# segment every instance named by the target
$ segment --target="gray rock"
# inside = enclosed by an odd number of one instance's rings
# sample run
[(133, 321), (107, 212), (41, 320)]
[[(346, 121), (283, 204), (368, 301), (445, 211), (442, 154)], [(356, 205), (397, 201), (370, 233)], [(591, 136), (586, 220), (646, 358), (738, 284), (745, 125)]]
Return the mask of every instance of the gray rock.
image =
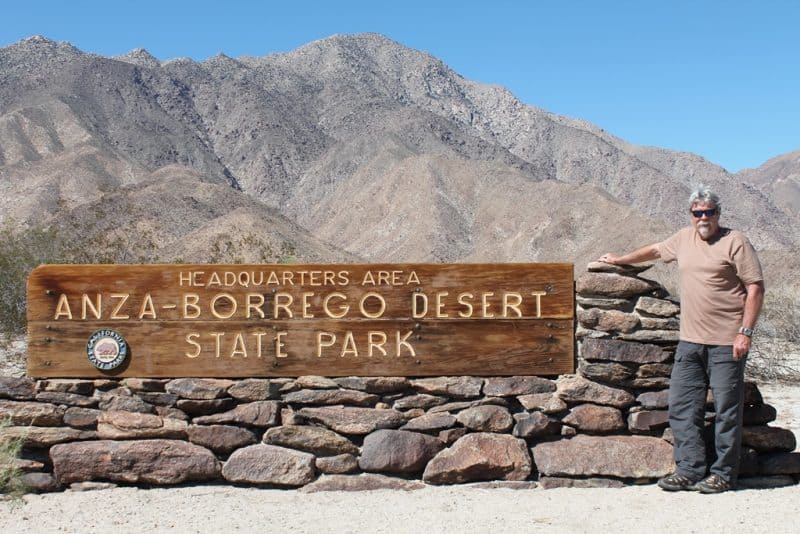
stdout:
[(235, 383), (227, 389), (227, 393), (232, 397), (241, 401), (249, 402), (265, 400), (275, 400), (280, 398), (280, 392), (281, 384), (265, 379), (245, 379)]
[(435, 395), (441, 395), (458, 399), (465, 399), (477, 397), (480, 395), (483, 382), (480, 378), (464, 376), (458, 376), (454, 377), (445, 377), (427, 378), (412, 380), (411, 384), (413, 388), (420, 392)]
[(395, 410), (387, 409), (380, 410), (368, 408), (333, 406), (334, 407), (303, 408), (297, 412), (299, 416), (313, 422), (319, 423), (337, 432), (352, 435), (366, 435), (378, 429), (391, 428), (397, 428), (403, 425), (407, 420), (406, 415)]
[(582, 362), (578, 369), (579, 373), (586, 378), (593, 381), (615, 384), (620, 384), (631, 378), (635, 374), (635, 370), (630, 367), (620, 363), (612, 362), (598, 362), (592, 363), (586, 362)]
[(168, 381), (167, 379), (143, 378), (126, 378), (122, 380), (122, 384), (126, 387), (135, 392), (165, 392), (165, 387)]
[(532, 413), (518, 413), (513, 416), (516, 422), (512, 432), (513, 436), (521, 438), (532, 438), (555, 434), (559, 433), (561, 425), (547, 417), (543, 412), (534, 412)]
[(531, 459), (524, 440), (507, 435), (490, 433), (473, 433), (466, 435), (454, 443), (451, 447), (440, 452), (428, 464), (423, 474), (423, 481), (433, 484), (449, 484), (501, 479), (518, 481), (527, 479), (532, 469)]
[(287, 403), (307, 405), (337, 405), (372, 406), (381, 399), (376, 395), (355, 390), (337, 389), (305, 389), (292, 392), (283, 395), (283, 401)]
[(432, 458), (445, 446), (438, 438), (419, 433), (400, 430), (378, 430), (366, 436), (358, 463), (361, 470), (369, 472), (379, 472), (399, 474), (409, 474), (422, 472), (428, 462)]
[(89, 408), (71, 407), (66, 410), (63, 419), (63, 423), (71, 427), (82, 428), (92, 427), (96, 426), (99, 416), (102, 412), (99, 410)]
[(47, 426), (57, 426), (62, 424), (65, 408), (47, 403), (22, 401), (4, 400), (0, 400), (0, 421), (8, 421), (11, 425), (26, 426), (24, 425)]
[(680, 307), (676, 304), (668, 300), (644, 296), (639, 298), (635, 306), (635, 310), (643, 313), (660, 317), (672, 317), (680, 313)]
[(175, 484), (191, 481), (209, 481), (219, 478), (219, 463), (211, 452), (202, 447), (182, 441), (159, 440), (113, 441), (109, 440), (62, 444), (52, 447), (50, 453), (56, 477), (62, 484), (102, 480), (135, 484), (139, 483), (160, 485)]
[(640, 364), (655, 363), (663, 363), (669, 361), (673, 355), (658, 345), (628, 342), (619, 340), (593, 339), (585, 339), (581, 347), (581, 355), (586, 360), (592, 360), (636, 363)]
[(178, 396), (183, 399), (208, 400), (220, 398), (226, 395), (226, 390), (235, 383), (230, 380), (191, 378), (180, 378), (166, 382), (165, 391)]
[(497, 397), (490, 397), (472, 401), (466, 401), (447, 403), (440, 406), (436, 406), (429, 409), (429, 413), (433, 413), (456, 412), (477, 406), (493, 405), (498, 406), (508, 406), (508, 402), (505, 398)]
[(336, 456), (318, 457), (316, 460), (316, 466), (319, 472), (325, 474), (345, 474), (354, 472), (358, 470), (358, 462), (356, 457), (351, 454), (341, 454)]
[(295, 381), (294, 386), (298, 388), (315, 389), (336, 389), (340, 386), (333, 380), (325, 377), (307, 375), (309, 376), (300, 376)]
[(303, 487), (300, 491), (304, 493), (312, 493), (324, 491), (371, 491), (384, 489), (389, 490), (398, 490), (409, 491), (423, 489), (426, 485), (420, 482), (401, 479), (372, 473), (366, 474), (354, 475), (339, 475), (335, 474), (322, 476), (318, 480)]
[(784, 451), (789, 452), (794, 450), (797, 443), (794, 435), (790, 430), (779, 428), (764, 426), (743, 426), (742, 444), (752, 448), (760, 452), (779, 452)]
[(628, 299), (606, 298), (597, 298), (577, 296), (576, 301), (579, 306), (584, 309), (598, 308), (603, 309), (613, 309), (630, 311), (634, 307), (634, 302)]
[(567, 409), (567, 405), (556, 393), (543, 393), (539, 394), (523, 395), (516, 398), (526, 410), (533, 410), (540, 411), (546, 414), (553, 414), (562, 412)]
[(447, 445), (451, 445), (460, 439), (468, 433), (468, 429), (462, 427), (458, 427), (440, 431), (438, 436), (441, 441)]
[(464, 426), (474, 431), (481, 432), (506, 432), (512, 428), (514, 421), (508, 410), (503, 407), (490, 405), (469, 408), (457, 414), (457, 421)]
[(644, 364), (639, 366), (636, 372), (636, 376), (639, 378), (666, 377), (671, 377), (672, 364), (656, 363), (652, 364)]
[(249, 430), (239, 427), (223, 425), (191, 425), (186, 428), (186, 434), (190, 442), (211, 450), (217, 453), (226, 454), (243, 447), (257, 443), (258, 440), (254, 433)]
[(633, 314), (627, 313), (617, 310), (605, 310), (597, 308), (591, 308), (587, 310), (578, 309), (577, 314), (577, 318), (583, 328), (608, 332), (623, 332), (628, 333), (634, 331), (640, 324), (639, 317)]
[(538, 444), (531, 448), (535, 464), (542, 475), (549, 476), (582, 476), (586, 477), (603, 476), (638, 479), (663, 477), (673, 471), (675, 466), (672, 457), (672, 447), (665, 441), (659, 438), (643, 436), (592, 436), (578, 435), (572, 438)]
[(230, 482), (234, 483), (283, 486), (301, 486), (307, 484), (316, 478), (316, 472), (313, 455), (276, 446), (263, 444), (258, 444), (236, 450), (225, 463), (222, 470), (223, 477)]
[(632, 394), (624, 390), (613, 388), (589, 381), (582, 377), (576, 376), (563, 376), (557, 382), (558, 386), (557, 393), (566, 403), (591, 403), (603, 405), (613, 406), (617, 408), (623, 408), (634, 404), (635, 400)]
[(255, 402), (238, 405), (232, 410), (226, 412), (194, 418), (192, 423), (205, 425), (214, 424), (239, 424), (262, 428), (272, 427), (278, 425), (278, 418), (280, 411), (280, 404), (275, 401), (255, 401)]
[(522, 395), (548, 393), (552, 392), (556, 390), (556, 384), (551, 380), (534, 376), (517, 376), (513, 377), (503, 377), (489, 378), (485, 379), (483, 387), (483, 394), (487, 396), (502, 397), (518, 396)]
[(205, 400), (185, 399), (181, 399), (177, 400), (177, 408), (190, 416), (195, 416), (208, 415), (216, 413), (228, 411), (235, 407), (236, 401), (232, 398), (220, 398), (216, 399)]
[(402, 392), (408, 390), (411, 386), (409, 379), (402, 377), (341, 377), (333, 380), (342, 388), (358, 390), (376, 394), (388, 394)]
[(84, 396), (91, 396), (95, 388), (93, 380), (73, 379), (48, 379), (39, 381), (36, 386), (38, 391), (50, 392), (69, 393)]
[(358, 447), (348, 439), (331, 430), (320, 427), (286, 425), (269, 429), (262, 438), (264, 443), (296, 449), (312, 453), (319, 456), (326, 456), (346, 454), (357, 455), (359, 451)]
[(112, 439), (116, 440), (135, 439), (185, 439), (187, 423), (176, 419), (166, 418), (157, 415), (132, 412), (114, 411), (100, 413), (97, 424), (97, 435), (99, 439)]
[(177, 395), (163, 392), (152, 392), (142, 391), (136, 393), (136, 397), (140, 398), (146, 403), (159, 406), (174, 407), (176, 406), (179, 399)]
[(425, 409), (445, 404), (448, 400), (443, 397), (426, 394), (416, 394), (398, 399), (393, 403), (393, 408), (397, 410), (404, 410), (416, 408), (420, 408)]
[(46, 402), (56, 404), (88, 408), (92, 408), (97, 407), (99, 403), (99, 399), (94, 397), (89, 397), (73, 393), (49, 391), (45, 391), (36, 394), (36, 400), (39, 402)]
[(30, 492), (41, 493), (57, 491), (60, 489), (58, 482), (52, 474), (48, 473), (24, 473), (21, 477), (22, 485)]
[(135, 412), (148, 414), (152, 414), (155, 410), (153, 405), (147, 403), (138, 397), (118, 395), (112, 395), (101, 396), (98, 406), (101, 410), (110, 411), (118, 411)]
[(447, 413), (429, 413), (412, 419), (406, 424), (400, 428), (402, 430), (429, 432), (427, 431), (438, 431), (451, 428), (455, 425), (457, 421), (456, 417)]
[(643, 408), (651, 410), (656, 409), (668, 409), (669, 391), (665, 389), (660, 391), (646, 392), (639, 395), (636, 400)]
[(576, 281), (576, 292), (582, 296), (597, 297), (628, 298), (652, 293), (661, 287), (654, 282), (630, 276), (625, 276), (615, 273), (587, 272), (579, 276)]
[(92, 431), (75, 429), (66, 427), (38, 427), (28, 426), (20, 427), (14, 426), (4, 427), (0, 427), (0, 445), (7, 443), (10, 441), (22, 440), (25, 447), (32, 448), (47, 448), (59, 443), (72, 441), (89, 440), (96, 438), (96, 432)]
[(620, 410), (607, 406), (600, 406), (593, 404), (582, 404), (572, 408), (569, 414), (562, 419), (562, 423), (572, 426), (581, 431), (591, 433), (609, 433), (616, 432), (625, 428), (625, 423), (622, 417)]

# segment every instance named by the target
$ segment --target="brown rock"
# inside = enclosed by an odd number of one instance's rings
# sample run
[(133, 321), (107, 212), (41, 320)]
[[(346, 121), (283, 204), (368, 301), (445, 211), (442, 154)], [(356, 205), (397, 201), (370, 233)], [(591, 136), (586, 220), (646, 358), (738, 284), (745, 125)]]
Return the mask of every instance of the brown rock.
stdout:
[(590, 403), (613, 406), (619, 408), (623, 408), (634, 404), (635, 400), (632, 394), (626, 391), (599, 384), (578, 376), (564, 376), (559, 379), (557, 393), (566, 403)]
[(651, 281), (630, 276), (624, 276), (619, 274), (602, 272), (587, 272), (578, 277), (576, 281), (576, 292), (582, 296), (592, 297), (596, 296), (619, 298), (628, 298), (652, 293), (661, 286)]
[(191, 378), (180, 378), (166, 382), (165, 391), (185, 399), (204, 400), (208, 400), (220, 398), (226, 395), (227, 388), (235, 384), (230, 380)]
[(97, 435), (99, 439), (112, 439), (116, 440), (133, 439), (186, 439), (186, 422), (175, 419), (161, 417), (157, 415), (132, 412), (114, 411), (100, 413), (97, 424)]
[(35, 396), (35, 382), (28, 378), (21, 378), (0, 376), (0, 398), (19, 400), (34, 400)]
[(488, 405), (469, 408), (457, 414), (457, 421), (469, 429), (480, 432), (506, 432), (512, 428), (514, 421), (508, 410), (502, 407)]
[(653, 363), (663, 363), (669, 361), (672, 357), (671, 353), (656, 345), (605, 339), (585, 339), (581, 347), (581, 355), (586, 360), (601, 360), (619, 362), (626, 362), (642, 364)]
[(137, 392), (136, 396), (149, 404), (160, 406), (172, 407), (176, 406), (179, 399), (177, 395), (161, 392), (149, 392), (143, 391), (141, 392)]
[(435, 395), (442, 395), (447, 397), (464, 399), (477, 397), (480, 395), (483, 382), (480, 378), (464, 376), (458, 376), (456, 377), (442, 377), (418, 379), (411, 381), (412, 387), (420, 392)]
[(371, 491), (384, 489), (410, 491), (424, 488), (426, 485), (420, 482), (407, 480), (371, 473), (367, 474), (353, 475), (339, 475), (335, 474), (322, 476), (316, 481), (303, 487), (300, 491), (304, 493), (311, 493), (325, 491)]
[(620, 363), (610, 362), (592, 363), (582, 362), (578, 370), (581, 375), (590, 380), (595, 381), (614, 384), (618, 384), (623, 383), (634, 375), (635, 371), (629, 367)]
[(317, 405), (338, 405), (371, 406), (380, 400), (379, 396), (355, 390), (337, 389), (305, 389), (292, 392), (283, 395), (283, 402), (294, 404)]
[(263, 438), (264, 443), (296, 449), (312, 453), (319, 456), (326, 456), (346, 454), (358, 454), (359, 448), (348, 439), (330, 430), (321, 427), (284, 425), (279, 427), (268, 429)]
[(223, 477), (230, 482), (250, 484), (265, 484), (281, 486), (301, 486), (307, 484), (316, 478), (316, 472), (314, 464), (314, 456), (307, 453), (265, 444), (258, 444), (236, 450), (224, 465), (222, 472)]
[(57, 481), (53, 475), (49, 473), (26, 473), (22, 475), (21, 480), (28, 492), (42, 493), (58, 491), (60, 487)]
[(325, 377), (308, 375), (299, 377), (295, 380), (295, 387), (303, 389), (303, 388), (310, 389), (336, 389), (340, 386), (333, 380)]
[(623, 478), (655, 478), (664, 476), (674, 470), (674, 463), (672, 459), (672, 447), (666, 442), (659, 438), (643, 436), (590, 436), (578, 435), (572, 438), (553, 442), (539, 443), (532, 448), (534, 461), (540, 473), (547, 476), (609, 476)]
[(546, 414), (554, 414), (567, 410), (567, 405), (556, 393), (541, 393), (539, 394), (523, 395), (518, 397), (518, 400), (526, 410), (531, 410), (540, 411)]
[(666, 428), (669, 424), (669, 415), (667, 410), (644, 410), (643, 411), (631, 412), (628, 417), (628, 427), (631, 432), (636, 433), (646, 433)]
[(311, 421), (322, 424), (337, 432), (352, 435), (365, 435), (378, 429), (391, 428), (398, 428), (406, 422), (406, 417), (403, 413), (389, 409), (380, 410), (368, 408), (334, 406), (330, 407), (303, 408), (297, 412), (299, 416)]
[(232, 397), (241, 401), (249, 402), (265, 400), (274, 400), (280, 398), (280, 390), (281, 384), (265, 379), (247, 379), (238, 381), (228, 388), (227, 393)]
[(570, 438), (576, 435), (577, 435), (577, 430), (574, 428), (570, 426), (566, 425), (562, 425), (560, 435), (565, 438)]
[(796, 440), (794, 435), (790, 430), (779, 428), (764, 426), (743, 426), (742, 444), (750, 447), (760, 452), (775, 452), (784, 451), (789, 452), (794, 450), (796, 446)]
[(133, 391), (138, 392), (164, 392), (166, 384), (169, 381), (165, 379), (143, 378), (126, 378), (121, 381), (123, 385)]
[(534, 376), (517, 376), (513, 377), (505, 377), (489, 378), (485, 379), (483, 387), (483, 394), (487, 396), (506, 397), (533, 394), (549, 393), (556, 391), (556, 384), (551, 380)]
[(800, 452), (783, 452), (777, 453), (759, 455), (758, 460), (760, 473), (764, 475), (800, 475)]
[(303, 424), (303, 421), (298, 417), (296, 412), (293, 408), (289, 407), (282, 407), (280, 413), (280, 420), (281, 424), (286, 425), (298, 425)]
[(358, 390), (376, 394), (386, 394), (402, 392), (412, 387), (410, 383), (405, 377), (341, 377), (333, 380), (342, 388)]
[(760, 404), (758, 405), (747, 405), (744, 407), (743, 420), (743, 425), (750, 426), (765, 425), (775, 420), (777, 416), (777, 411), (772, 405)]
[(32, 427), (27, 426), (21, 427), (10, 426), (4, 428), (0, 427), (0, 446), (11, 441), (22, 440), (25, 447), (32, 448), (46, 448), (56, 444), (70, 441), (89, 440), (97, 438), (95, 431), (87, 431), (64, 427)]
[(407, 474), (422, 472), (428, 462), (432, 458), (445, 446), (438, 438), (419, 433), (400, 430), (379, 430), (365, 437), (358, 463), (362, 471)]
[(11, 458), (11, 468), (23, 472), (39, 472), (45, 469), (45, 464), (41, 462), (33, 460), (20, 458)]
[(680, 307), (676, 304), (668, 300), (643, 296), (638, 299), (634, 309), (638, 312), (660, 317), (672, 317), (680, 313)]
[(462, 426), (457, 428), (447, 429), (439, 432), (438, 436), (441, 441), (446, 445), (450, 445), (454, 443), (465, 435), (467, 434), (468, 430)]
[(114, 482), (156, 484), (177, 484), (189, 481), (203, 481), (214, 480), (219, 477), (219, 464), (212, 453), (206, 449), (183, 441), (167, 440), (152, 440), (124, 441), (96, 441), (56, 445), (50, 451), (56, 477), (63, 484), (86, 481), (105, 480)]
[(406, 424), (400, 428), (401, 430), (418, 431), (439, 431), (453, 427), (457, 421), (456, 417), (447, 413), (429, 413), (412, 419)]
[(429, 413), (457, 412), (469, 408), (477, 406), (493, 405), (498, 406), (508, 406), (508, 402), (505, 398), (497, 397), (490, 397), (472, 401), (467, 401), (448, 403), (438, 406), (429, 409)]
[(65, 409), (52, 404), (36, 402), (5, 400), (0, 400), (0, 421), (7, 420), (12, 425), (59, 426), (62, 422)]
[(579, 309), (577, 312), (577, 319), (583, 327), (595, 330), (610, 332), (631, 332), (639, 326), (640, 322), (638, 316), (617, 310), (604, 310), (596, 308), (591, 308), (588, 310)]
[(278, 417), (280, 408), (280, 404), (276, 401), (257, 401), (250, 403), (242, 404), (227, 412), (194, 418), (192, 423), (199, 424), (240, 424), (250, 426), (264, 428), (278, 425)]
[(218, 425), (191, 425), (186, 428), (186, 434), (190, 442), (206, 448), (218, 453), (227, 454), (239, 448), (257, 443), (258, 440), (254, 433), (246, 429), (234, 426)]
[(397, 410), (404, 410), (416, 408), (420, 408), (425, 409), (441, 405), (446, 403), (447, 399), (442, 397), (425, 394), (418, 394), (405, 397), (403, 397), (394, 402), (393, 408)]
[(651, 268), (654, 264), (626, 265), (617, 265), (596, 261), (594, 262), (590, 262), (587, 266), (587, 271), (592, 272), (598, 272), (615, 273), (633, 275), (646, 271)]
[(617, 479), (603, 478), (596, 477), (592, 478), (579, 479), (566, 477), (554, 477), (547, 476), (539, 478), (539, 485), (544, 489), (567, 488), (621, 488), (625, 486), (623, 482)]
[(171, 407), (159, 406), (154, 407), (156, 411), (156, 415), (167, 418), (175, 419), (188, 422), (189, 418), (186, 413), (176, 408)]
[(99, 402), (98, 406), (101, 410), (112, 411), (117, 411), (136, 412), (140, 413), (151, 414), (155, 411), (154, 406), (147, 403), (138, 397), (131, 396), (115, 395), (112, 394), (102, 397)]
[(670, 379), (669, 377), (654, 377), (650, 378), (637, 378), (626, 381), (623, 385), (624, 387), (634, 389), (661, 389), (669, 387)]
[(524, 440), (507, 435), (488, 433), (472, 433), (464, 436), (449, 448), (442, 451), (429, 462), (423, 474), (423, 480), (432, 484), (448, 484), (498, 479), (509, 480), (526, 480), (531, 473), (532, 465)]
[(610, 338), (612, 333), (605, 332), (589, 329), (584, 328), (582, 325), (578, 324), (575, 331), (575, 335), (577, 339), (581, 341), (585, 338)]
[(574, 427), (582, 431), (592, 433), (609, 433), (618, 431), (625, 428), (625, 424), (623, 420), (621, 412), (615, 408), (607, 406), (600, 406), (592, 404), (581, 404), (571, 409), (569, 414), (562, 419), (563, 423)]
[(618, 337), (622, 340), (632, 341), (646, 343), (658, 342), (659, 343), (673, 343), (679, 341), (679, 332), (676, 330), (646, 330), (642, 329), (631, 333), (620, 333)]
[(66, 410), (63, 419), (63, 421), (66, 425), (79, 428), (92, 427), (96, 426), (99, 416), (102, 412), (99, 410), (89, 408), (71, 407)]
[(320, 473), (329, 474), (345, 474), (354, 472), (358, 470), (358, 462), (356, 457), (351, 454), (340, 454), (340, 455), (324, 457), (318, 457), (316, 460), (316, 467)]
[(598, 308), (603, 309), (608, 309), (629, 310), (633, 309), (633, 301), (627, 299), (605, 298), (597, 298), (577, 296), (576, 299), (577, 304), (584, 309)]
[(190, 416), (196, 416), (207, 415), (227, 411), (231, 409), (235, 406), (236, 402), (233, 398), (220, 398), (208, 400), (182, 399), (177, 400), (177, 408)]
[(36, 400), (39, 402), (44, 402), (62, 405), (90, 408), (97, 407), (100, 400), (94, 397), (89, 397), (72, 393), (45, 391), (36, 394)]
[(680, 326), (680, 321), (676, 318), (663, 318), (641, 317), (640, 316), (639, 321), (642, 328), (648, 330), (679, 330)]
[(514, 414), (515, 425), (512, 432), (512, 436), (523, 438), (530, 438), (556, 434), (560, 431), (561, 424), (551, 420), (541, 412), (534, 412), (532, 413), (520, 413)]
[(664, 409), (668, 408), (669, 391), (665, 389), (660, 391), (646, 392), (639, 395), (636, 400), (643, 408), (652, 410), (653, 409)]
[(38, 391), (68, 393), (84, 396), (91, 396), (95, 390), (94, 382), (90, 380), (60, 379), (49, 379), (39, 381), (36, 386)]
[(656, 364), (645, 364), (638, 367), (636, 374), (638, 378), (667, 377), (671, 377), (672, 364), (654, 363)]

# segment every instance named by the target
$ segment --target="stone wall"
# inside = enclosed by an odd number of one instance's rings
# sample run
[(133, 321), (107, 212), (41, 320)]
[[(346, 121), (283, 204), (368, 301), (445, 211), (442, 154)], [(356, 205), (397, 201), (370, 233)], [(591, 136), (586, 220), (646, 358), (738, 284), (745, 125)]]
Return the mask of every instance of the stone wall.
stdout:
[[(657, 283), (644, 279), (635, 271), (594, 263), (577, 281), (579, 358), (578, 373), (550, 379), (538, 377), (332, 378), (309, 376), (296, 378), (228, 380), (196, 379), (46, 380), (0, 377), (0, 419), (10, 419), (12, 426), (0, 429), (0, 440), (24, 438), (25, 446), (19, 466), (33, 491), (92, 487), (98, 483), (153, 485), (212, 482), (278, 487), (303, 487), (305, 491), (387, 488), (414, 489), (429, 484), (481, 482), (489, 486), (531, 487), (586, 486), (616, 487), (632, 483), (649, 483), (673, 470), (666, 407), (670, 369), (677, 336), (679, 307)], [(741, 487), (791, 485), (800, 478), (800, 453), (795, 453), (795, 436), (788, 430), (767, 426), (776, 416), (775, 409), (764, 404), (755, 384), (747, 384)], [(708, 424), (713, 423), (713, 403), (709, 402)]]

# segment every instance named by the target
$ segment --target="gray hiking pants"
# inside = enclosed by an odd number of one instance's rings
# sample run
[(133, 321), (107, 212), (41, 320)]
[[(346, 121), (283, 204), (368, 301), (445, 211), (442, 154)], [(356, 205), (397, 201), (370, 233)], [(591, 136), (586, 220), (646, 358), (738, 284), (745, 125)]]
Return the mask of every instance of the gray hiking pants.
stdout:
[(741, 444), (744, 388), (744, 376), (745, 358), (735, 361), (732, 356), (732, 346), (704, 345), (680, 341), (677, 348), (669, 387), (669, 419), (674, 439), (674, 456), (678, 473), (694, 480), (704, 478), (707, 473), (706, 451), (703, 435), (706, 398), (708, 387), (712, 390), (716, 415), (715, 422), (715, 440), (716, 458), (709, 470), (735, 485), (737, 479)]

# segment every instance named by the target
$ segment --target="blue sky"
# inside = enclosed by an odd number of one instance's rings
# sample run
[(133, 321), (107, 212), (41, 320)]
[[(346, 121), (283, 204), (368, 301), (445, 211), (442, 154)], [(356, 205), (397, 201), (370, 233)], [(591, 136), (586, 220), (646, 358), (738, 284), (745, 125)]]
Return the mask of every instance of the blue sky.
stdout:
[(632, 143), (691, 151), (732, 171), (757, 166), (774, 156), (800, 148), (800, 0), (556, 1), (354, 1), (150, 1), (18, 1), (0, 1), (0, 47), (30, 35), (40, 34), (59, 41), (68, 41), (84, 51), (112, 56), (143, 46), (160, 59), (189, 56), (200, 61), (221, 51), (232, 57), (289, 51), (309, 41), (338, 33), (379, 32), (409, 47), (430, 52), (468, 79), (504, 86), (524, 102), (556, 113), (587, 120)]

